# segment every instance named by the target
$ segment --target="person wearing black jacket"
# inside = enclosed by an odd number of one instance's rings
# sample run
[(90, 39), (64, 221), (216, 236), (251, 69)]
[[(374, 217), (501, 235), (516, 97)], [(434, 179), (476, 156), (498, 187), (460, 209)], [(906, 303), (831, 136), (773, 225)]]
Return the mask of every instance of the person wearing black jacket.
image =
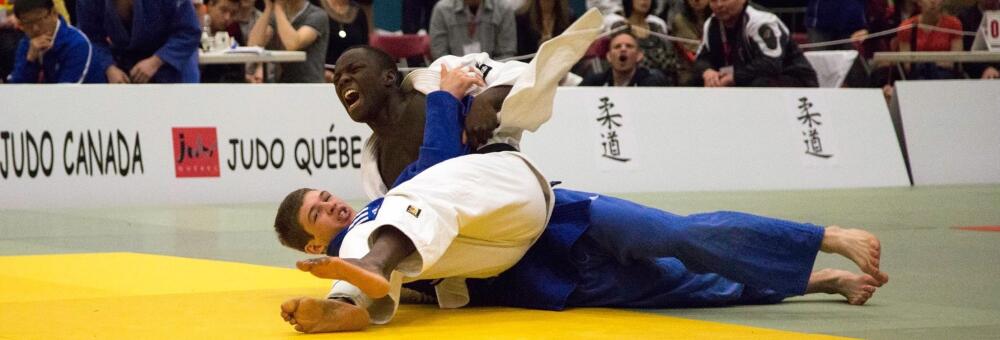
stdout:
[(638, 64), (645, 57), (638, 46), (637, 39), (629, 30), (614, 33), (609, 41), (609, 46), (606, 58), (610, 65), (607, 71), (588, 74), (580, 84), (580, 86), (667, 86), (669, 81), (657, 70), (648, 69)]
[(710, 2), (714, 14), (705, 24), (703, 42), (700, 48), (695, 65), (695, 71), (702, 76), (696, 83), (708, 87), (738, 86), (765, 87), (818, 87), (818, 80), (815, 72), (797, 44), (790, 39), (789, 30), (774, 14), (758, 10), (747, 5), (747, 0), (723, 0)]

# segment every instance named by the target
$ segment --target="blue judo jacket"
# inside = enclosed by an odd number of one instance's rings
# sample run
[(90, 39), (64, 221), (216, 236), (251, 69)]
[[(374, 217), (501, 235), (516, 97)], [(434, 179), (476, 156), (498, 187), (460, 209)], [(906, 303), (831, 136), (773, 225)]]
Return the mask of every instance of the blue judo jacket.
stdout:
[(30, 39), (26, 36), (19, 43), (15, 59), (15, 67), (8, 80), (11, 83), (107, 83), (104, 71), (95, 66), (96, 62), (94, 47), (86, 36), (79, 30), (66, 22), (60, 16), (53, 39), (53, 46), (34, 62), (27, 61), (27, 56), (30, 45)]

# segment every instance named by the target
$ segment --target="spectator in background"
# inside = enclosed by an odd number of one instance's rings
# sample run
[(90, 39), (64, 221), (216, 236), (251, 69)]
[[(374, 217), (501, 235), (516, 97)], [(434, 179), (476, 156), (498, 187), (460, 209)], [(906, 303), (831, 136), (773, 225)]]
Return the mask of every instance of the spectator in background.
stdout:
[(514, 10), (510, 8), (503, 2), (499, 0), (441, 0), (435, 5), (431, 18), (429, 33), (431, 37), (431, 53), (433, 60), (446, 55), (463, 55), (482, 52), (489, 54), (493, 59), (498, 60), (514, 56), (517, 48), (517, 36)]
[(683, 10), (686, 0), (654, 0), (653, 8), (650, 14), (654, 15), (661, 18), (667, 23), (667, 27), (671, 27), (673, 23), (672, 22), (678, 13)]
[[(306, 51), (306, 61), (299, 63), (290, 63), (280, 64), (276, 81), (280, 83), (324, 83), (324, 67), (329, 39), (329, 19), (326, 13), (320, 8), (304, 0), (264, 0), (265, 7), (260, 18), (256, 22), (250, 34), (248, 45), (255, 46), (265, 46), (270, 50)], [(257, 68), (253, 81), (263, 81), (263, 73), (262, 68)]]
[(677, 53), (672, 44), (653, 33), (667, 34), (667, 24), (663, 19), (650, 14), (651, 0), (626, 0), (622, 1), (625, 16), (611, 15), (605, 17), (605, 27), (615, 29), (621, 25), (629, 25), (632, 32), (638, 40), (638, 44), (644, 55), (640, 64), (644, 67), (661, 72), (669, 85), (676, 85), (677, 73)]
[[(676, 37), (694, 40), (702, 40), (704, 28), (704, 24), (712, 14), (709, 4), (709, 0), (685, 0), (683, 5), (670, 22), (671, 27), (669, 31)], [(678, 65), (678, 84), (684, 86), (693, 84), (695, 76), (693, 68), (693, 61), (698, 50), (699, 44), (678, 43), (675, 46), (679, 47), (678, 54), (680, 53)]]
[[(704, 28), (704, 24), (712, 14), (709, 4), (709, 0), (686, 0), (681, 10), (675, 14), (670, 27), (670, 31), (674, 36), (693, 40), (701, 40), (703, 35)], [(686, 50), (696, 54), (699, 44), (684, 44), (680, 45)]]
[[(958, 17), (962, 24), (963, 30), (969, 32), (979, 32), (984, 10), (996, 10), (1000, 9), (1000, 1), (996, 0), (978, 0), (976, 4), (967, 8), (959, 13)], [(989, 64), (983, 63), (967, 63), (962, 66), (970, 77), (984, 79), (996, 79), (1000, 78), (1000, 64), (996, 63)], [(963, 40), (964, 50), (971, 50), (975, 36), (965, 36)]]
[(427, 30), (429, 26), (432, 12), (437, 0), (402, 0), (402, 9), (401, 30), (406, 34), (414, 34), (422, 29)]
[[(955, 33), (962, 30), (962, 25), (958, 18), (943, 13), (941, 7), (943, 0), (917, 0), (921, 9), (921, 13), (903, 21), (901, 27), (913, 25), (911, 29), (902, 30), (897, 33), (897, 37), (900, 51), (963, 51), (962, 36)], [(917, 63), (905, 66), (908, 79), (950, 79), (959, 78), (953, 62), (939, 62), (937, 63)], [(920, 24), (933, 26), (953, 32), (948, 32), (918, 27)]]
[(568, 0), (527, 0), (519, 10), (516, 17), (517, 27), (517, 55), (526, 55), (535, 53), (540, 45), (553, 37), (562, 33), (572, 22)]
[(18, 0), (13, 9), (18, 19), (20, 28), (26, 35), (19, 44), (14, 69), (9, 79), (11, 83), (107, 83), (105, 75), (94, 67), (93, 48), (85, 35), (62, 18), (56, 13), (52, 0)]
[[(212, 37), (218, 32), (225, 32), (231, 36), (234, 34), (229, 30), (237, 25), (235, 20), (240, 8), (240, 4), (239, 0), (204, 0), (209, 24), (208, 30)], [(245, 77), (244, 72), (244, 66), (235, 64), (216, 64), (212, 65), (203, 65), (201, 71), (201, 83), (239, 83), (244, 82)], [(243, 37), (234, 36), (238, 43)], [(238, 29), (235, 33), (239, 34)]]
[[(3, 83), (11, 73), (14, 67), (15, 60), (18, 44), (24, 36), (22, 31), (15, 27), (16, 17), (13, 11), (13, 0), (0, 0), (0, 83)], [(67, 5), (67, 1), (61, 0), (53, 0), (54, 10), (68, 23), (76, 23), (70, 19), (75, 17), (75, 9), (73, 6), (76, 0), (69, 0)]]
[(610, 65), (609, 71), (588, 74), (579, 86), (667, 86), (668, 82), (658, 71), (649, 69), (639, 64), (644, 57), (642, 50), (638, 47), (638, 40), (629, 30), (614, 33), (609, 41), (609, 46), (606, 58)]
[(704, 40), (699, 51), (695, 66), (696, 73), (702, 76), (696, 80), (706, 87), (739, 86), (774, 87), (818, 87), (818, 80), (815, 72), (799, 47), (789, 37), (788, 29), (774, 14), (758, 10), (747, 6), (747, 0), (711, 0), (710, 5), (714, 14), (706, 23)]
[(200, 43), (201, 31), (191, 0), (79, 0), (77, 4), (80, 28), (87, 35), (94, 47), (95, 58), (97, 62), (95, 71), (105, 72), (109, 83), (196, 83), (200, 80), (198, 64), (198, 51)]
[[(810, 42), (824, 42), (862, 36), (866, 34), (867, 20), (865, 11), (867, 0), (839, 0), (835, 1), (825, 0), (809, 0), (807, 4), (805, 24), (807, 28), (807, 34)], [(844, 44), (814, 48), (818, 50), (836, 49), (843, 50), (855, 49), (853, 43), (849, 42)]]
[(867, 0), (865, 12), (867, 29), (861, 31), (859, 35), (866, 39), (860, 44), (861, 48), (860, 52), (862, 56), (867, 59), (872, 59), (874, 52), (887, 51), (892, 50), (892, 44), (893, 36), (868, 37), (869, 32), (881, 32), (898, 27), (901, 21), (900, 14), (900, 8), (896, 8), (896, 0)]
[[(240, 45), (247, 45), (249, 36), (253, 26), (262, 14), (255, 6), (255, 0), (240, 0), (240, 6), (235, 19), (235, 24), (237, 25), (240, 35), (238, 41)], [(230, 31), (232, 36), (237, 37), (234, 31)]]
[[(325, 62), (327, 64), (335, 64), (340, 55), (348, 48), (358, 45), (367, 45), (369, 40), (368, 31), (368, 21), (360, 6), (356, 2), (349, 0), (323, 0), (322, 5), (329, 18), (330, 33)], [(330, 70), (325, 69), (325, 81), (331, 82), (334, 73)]]

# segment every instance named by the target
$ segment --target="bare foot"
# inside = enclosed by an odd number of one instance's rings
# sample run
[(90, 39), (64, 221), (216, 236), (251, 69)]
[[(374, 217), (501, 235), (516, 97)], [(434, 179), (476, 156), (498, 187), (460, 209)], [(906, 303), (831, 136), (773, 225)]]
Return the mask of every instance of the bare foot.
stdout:
[(336, 257), (323, 257), (299, 261), (296, 263), (299, 270), (311, 272), (314, 275), (321, 278), (344, 280), (354, 285), (371, 298), (380, 298), (386, 296), (389, 292), (390, 286), (388, 278), (388, 273), (383, 273), (381, 269), (373, 265), (361, 261), (357, 259), (348, 259)]
[(847, 298), (848, 303), (854, 305), (863, 305), (866, 301), (872, 297), (877, 288), (881, 283), (869, 274), (855, 274), (847, 271), (834, 269), (824, 269), (811, 274), (806, 293), (818, 293), (839, 294)]
[(348, 303), (336, 300), (308, 298), (296, 298), (284, 302), (281, 306), (281, 315), (284, 320), (293, 326), (297, 331), (307, 333), (319, 333), (362, 330), (367, 327), (370, 319), (367, 310)]
[(884, 285), (889, 279), (888, 274), (880, 271), (880, 242), (872, 233), (859, 229), (847, 229), (836, 226), (828, 226), (825, 231), (821, 247), (821, 251), (829, 253), (835, 253), (846, 257), (856, 263), (863, 272), (868, 274), (875, 278), (880, 283), (876, 286)]

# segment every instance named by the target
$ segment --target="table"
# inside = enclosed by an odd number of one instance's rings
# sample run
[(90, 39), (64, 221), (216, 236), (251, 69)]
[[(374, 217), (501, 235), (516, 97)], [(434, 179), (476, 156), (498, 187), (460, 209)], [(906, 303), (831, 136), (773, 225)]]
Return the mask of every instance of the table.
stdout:
[(873, 59), (875, 63), (880, 61), (897, 63), (920, 62), (948, 62), (971, 63), (1000, 62), (1000, 52), (978, 51), (951, 51), (939, 52), (920, 51), (916, 52), (875, 52)]
[(1000, 52), (982, 51), (942, 51), (938, 52), (924, 51), (918, 51), (916, 52), (876, 52), (873, 57), (873, 63), (886, 62), (895, 63), (900, 69), (901, 74), (905, 74), (901, 68), (900, 63), (921, 62), (946, 62), (969, 63), (995, 63), (1000, 62)]
[(207, 52), (199, 51), (199, 64), (205, 65), (212, 64), (232, 64), (261, 63), (262, 71), (265, 76), (264, 82), (268, 82), (267, 78), (267, 63), (287, 63), (302, 62), (306, 60), (306, 53), (301, 51), (263, 50), (259, 53), (255, 53), (249, 52), (243, 53)]
[(306, 60), (306, 53), (303, 51), (288, 51), (264, 50), (262, 54), (250, 53), (245, 53), (199, 52), (199, 64), (236, 64), (252, 62), (275, 63), (302, 62)]

